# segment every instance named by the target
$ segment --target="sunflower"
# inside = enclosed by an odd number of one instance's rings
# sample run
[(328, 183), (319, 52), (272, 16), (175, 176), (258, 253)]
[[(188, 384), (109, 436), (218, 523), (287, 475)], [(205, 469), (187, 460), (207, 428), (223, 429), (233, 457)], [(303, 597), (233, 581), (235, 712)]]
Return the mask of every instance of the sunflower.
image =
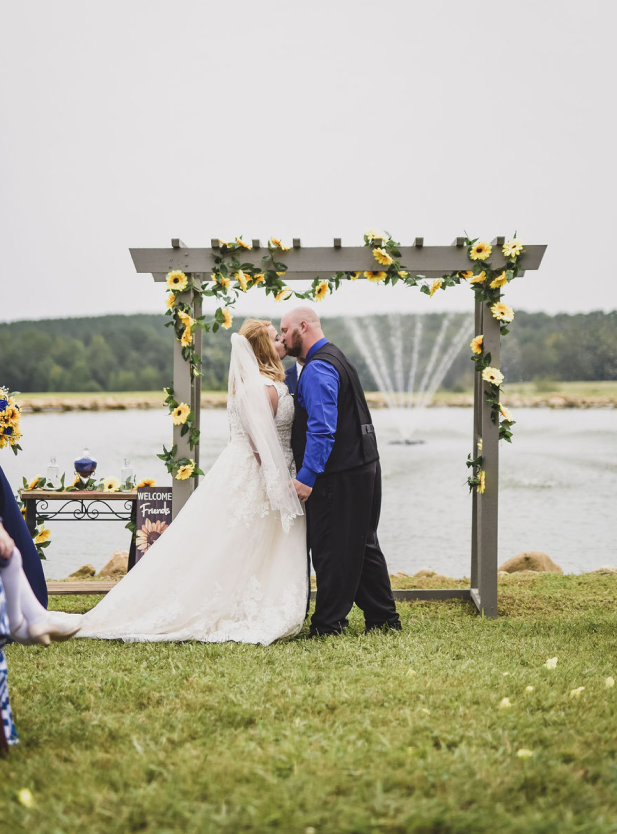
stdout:
[(247, 250), (251, 250), (252, 248), (253, 247), (249, 244), (243, 241), (241, 238), (236, 236), (235, 239), (236, 245), (242, 248)]
[(229, 290), (231, 283), (230, 279), (221, 275), (217, 273), (212, 276), (214, 281), (226, 291)]
[(291, 247), (284, 245), (280, 239), (270, 238), (269, 242), (273, 248), (278, 248), (282, 251), (288, 251)]
[(103, 480), (103, 492), (116, 492), (120, 490), (121, 483), (118, 478), (111, 477)]
[(275, 296), (275, 301), (279, 302), (287, 299), (291, 296), (292, 292), (289, 288), (285, 287)]
[(233, 321), (233, 317), (229, 309), (226, 307), (221, 310), (224, 317), (224, 322), (220, 324), (224, 329), (228, 330), (231, 326)]
[(166, 522), (159, 520), (153, 522), (148, 517), (142, 527), (136, 532), (136, 547), (144, 554), (169, 526)]
[(183, 332), (180, 341), (183, 347), (187, 347), (192, 344), (192, 340), (191, 329), (190, 327), (186, 327)]
[(483, 470), (481, 470), (478, 475), (479, 479), (479, 483), (477, 486), (477, 492), (481, 494), (485, 494), (486, 482), (486, 472)]
[(505, 421), (511, 422), (512, 420), (512, 416), (508, 409), (500, 403), (499, 402), (499, 406), (500, 412)]
[(409, 277), (409, 272), (405, 270), (401, 270), (399, 271), (398, 272), (398, 276), (403, 279)]
[(469, 270), (464, 270), (466, 271), (459, 271), (458, 273), (458, 277), (467, 280), (471, 279), (473, 276), (473, 271)]
[(478, 260), (482, 261), (487, 259), (491, 255), (492, 249), (492, 245), (484, 241), (479, 241), (472, 246), (469, 252), (469, 255), (472, 260)]
[(507, 279), (505, 271), (504, 271), (489, 284), (490, 288), (493, 289), (499, 288), (507, 284)]
[(239, 270), (232, 276), (240, 283), (242, 291), (246, 292), (250, 278), (251, 277), (244, 272), (245, 271)]
[(482, 352), (483, 339), (483, 335), (479, 335), (474, 338), (470, 344), (470, 348), (474, 354), (481, 354)]
[(195, 320), (187, 313), (183, 311), (178, 311), (178, 317), (184, 326), (190, 328), (195, 324)]
[(34, 542), (36, 544), (40, 544), (49, 541), (51, 533), (51, 531), (43, 526), (42, 526), (39, 531), (35, 537)]
[(82, 482), (81, 477), (79, 474), (75, 474), (75, 476), (74, 480), (72, 484), (73, 487), (80, 485)]
[(38, 475), (28, 484), (28, 490), (32, 490), (37, 488), (39, 481), (40, 480), (42, 476)]
[(24, 507), (21, 507), (20, 510), (22, 516), (26, 521), (26, 515), (27, 513), (25, 505)]
[(365, 237), (371, 242), (375, 240), (387, 240), (389, 239), (387, 234), (380, 230), (370, 229), (365, 232)]
[(503, 374), (497, 369), (490, 367), (486, 367), (482, 373), (482, 379), (487, 382), (491, 384), (499, 386), (503, 382), (504, 378)]
[(478, 451), (482, 451), (483, 449), (483, 442), (482, 438), (479, 438), (477, 441), (477, 447)]
[(9, 439), (4, 434), (0, 434), (0, 449), (2, 449), (6, 447), (9, 443)]
[(167, 295), (166, 300), (166, 309), (169, 310), (173, 308), (175, 303), (176, 298), (175, 293), (171, 292)]
[(486, 271), (482, 271), (478, 274), (471, 278), (470, 283), (471, 284), (483, 283), (486, 279)]
[(519, 256), (523, 250), (523, 243), (518, 238), (514, 238), (505, 242), (502, 248), (502, 252), (505, 257), (509, 259), (513, 259)]
[(189, 405), (185, 403), (180, 403), (171, 413), (172, 420), (173, 424), (178, 426), (185, 424), (189, 415), (191, 410)]
[(143, 478), (137, 485), (138, 489), (140, 487), (153, 487), (157, 484), (156, 483), (155, 479), (151, 478)]
[(6, 425), (17, 428), (19, 423), (20, 417), (20, 411), (19, 407), (15, 404), (9, 404), (5, 411), (3, 415), (3, 419)]
[(514, 315), (513, 309), (508, 305), (502, 302), (498, 302), (490, 307), (493, 317), (501, 321), (508, 323), (512, 322)]
[(365, 271), (364, 275), (366, 279), (372, 282), (378, 283), (382, 281), (387, 277), (387, 273), (384, 271)]
[(253, 281), (255, 286), (263, 282), (265, 282), (265, 274), (263, 273), (256, 273), (253, 277)]
[(329, 285), (327, 281), (323, 279), (317, 286), (314, 291), (314, 299), (318, 302), (323, 300), (327, 294), (329, 290)]
[(179, 292), (185, 290), (188, 285), (188, 279), (184, 272), (177, 270), (173, 270), (168, 273), (166, 277), (166, 285), (168, 289), (174, 292)]
[(384, 249), (380, 248), (375, 248), (373, 251), (373, 255), (375, 259), (379, 264), (383, 265), (388, 266), (393, 263), (393, 259)]
[(179, 467), (175, 477), (178, 480), (185, 480), (191, 477), (195, 468), (195, 462), (191, 459), (189, 464), (183, 465)]
[(219, 247), (224, 248), (229, 248), (230, 246), (231, 245), (227, 242), (219, 238), (219, 240), (218, 238)]
[(443, 284), (443, 280), (441, 279), (436, 279), (432, 282), (429, 293), (430, 297), (432, 297), (437, 290), (441, 288)]
[(21, 440), (22, 434), (18, 429), (11, 429), (12, 433), (9, 438), (8, 442), (11, 447), (16, 446), (19, 442)]

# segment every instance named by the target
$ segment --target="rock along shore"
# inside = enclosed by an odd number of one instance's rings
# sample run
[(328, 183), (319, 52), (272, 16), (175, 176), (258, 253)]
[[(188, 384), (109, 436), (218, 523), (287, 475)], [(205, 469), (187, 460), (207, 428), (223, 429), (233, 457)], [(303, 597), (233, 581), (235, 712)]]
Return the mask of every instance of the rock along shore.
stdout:
[[(163, 408), (163, 396), (158, 391), (137, 396), (128, 395), (88, 394), (67, 396), (63, 395), (39, 397), (26, 395), (20, 395), (22, 410), (29, 413), (83, 411), (114, 411), (134, 409), (148, 409)], [(572, 396), (557, 394), (530, 396), (506, 395), (504, 399), (506, 406), (514, 408), (520, 407), (533, 408), (571, 409), (617, 408), (617, 397), (601, 396)], [(455, 394), (441, 393), (430, 403), (429, 407), (473, 407), (473, 396), (469, 394)], [(201, 396), (201, 407), (205, 409), (226, 408), (227, 392), (209, 392)], [(387, 407), (386, 397), (381, 392), (367, 392), (367, 400), (370, 408), (382, 408)]]

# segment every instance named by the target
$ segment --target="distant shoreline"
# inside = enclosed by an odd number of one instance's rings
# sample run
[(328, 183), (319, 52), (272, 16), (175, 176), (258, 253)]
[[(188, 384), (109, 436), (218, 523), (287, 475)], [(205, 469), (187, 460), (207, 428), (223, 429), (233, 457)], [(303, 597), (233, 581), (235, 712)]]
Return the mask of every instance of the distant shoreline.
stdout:
[[(540, 386), (549, 390), (536, 390), (539, 386), (533, 383), (518, 383), (504, 386), (504, 403), (510, 407), (565, 409), (617, 408), (617, 382), (567, 382)], [(55, 393), (23, 393), (18, 397), (24, 413), (69, 412), (80, 411), (116, 411), (134, 409), (164, 409), (163, 392), (149, 391), (145, 392)], [(473, 397), (471, 392), (438, 391), (429, 407), (472, 407)], [(225, 409), (227, 400), (227, 392), (202, 392), (201, 405), (202, 409)], [(385, 408), (388, 404), (386, 396), (380, 392), (367, 392), (367, 400), (370, 408)]]

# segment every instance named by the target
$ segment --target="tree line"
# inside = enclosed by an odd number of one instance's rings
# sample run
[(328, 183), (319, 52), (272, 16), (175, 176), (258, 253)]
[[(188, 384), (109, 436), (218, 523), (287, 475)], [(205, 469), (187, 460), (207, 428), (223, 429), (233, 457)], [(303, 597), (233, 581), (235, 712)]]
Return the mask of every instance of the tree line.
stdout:
[[(25, 321), (0, 324), (0, 384), (22, 392), (89, 392), (158, 390), (169, 384), (172, 376), (172, 330), (164, 328), (165, 318), (157, 315), (108, 315), (97, 317)], [(545, 379), (558, 381), (617, 380), (617, 312), (564, 315), (519, 312), (502, 343), (502, 367), (509, 382), (523, 382)], [(373, 316), (368, 319), (359, 318), (355, 321), (363, 333), (372, 331), (375, 340), (364, 339), (365, 349), (387, 369), (394, 380), (398, 366), (407, 380), (415, 339), (419, 342), (417, 380), (430, 365), (432, 346), (444, 326), (445, 313), (423, 315), (420, 333), (415, 315)], [(226, 388), (230, 349), (229, 332), (222, 331), (203, 335), (203, 390), (222, 390)], [(329, 338), (343, 349), (357, 366), (363, 384), (368, 391), (377, 387), (370, 367), (344, 318), (325, 319), (324, 328)], [(466, 342), (443, 380), (442, 387), (451, 390), (466, 390), (472, 386), (473, 370)], [(465, 320), (463, 313), (448, 317), (440, 356), (446, 351)], [(241, 326), (241, 317), (236, 318), (232, 332)]]

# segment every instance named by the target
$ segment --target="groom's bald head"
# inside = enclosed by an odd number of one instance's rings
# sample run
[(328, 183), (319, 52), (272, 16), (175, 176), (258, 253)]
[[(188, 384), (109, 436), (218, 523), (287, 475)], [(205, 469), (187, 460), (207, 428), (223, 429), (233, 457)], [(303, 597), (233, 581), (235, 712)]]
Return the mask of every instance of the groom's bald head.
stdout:
[(291, 309), (281, 318), (281, 334), (283, 342), (287, 350), (288, 355), (296, 357), (300, 356), (304, 357), (312, 345), (323, 337), (320, 318), (313, 308), (307, 306)]

